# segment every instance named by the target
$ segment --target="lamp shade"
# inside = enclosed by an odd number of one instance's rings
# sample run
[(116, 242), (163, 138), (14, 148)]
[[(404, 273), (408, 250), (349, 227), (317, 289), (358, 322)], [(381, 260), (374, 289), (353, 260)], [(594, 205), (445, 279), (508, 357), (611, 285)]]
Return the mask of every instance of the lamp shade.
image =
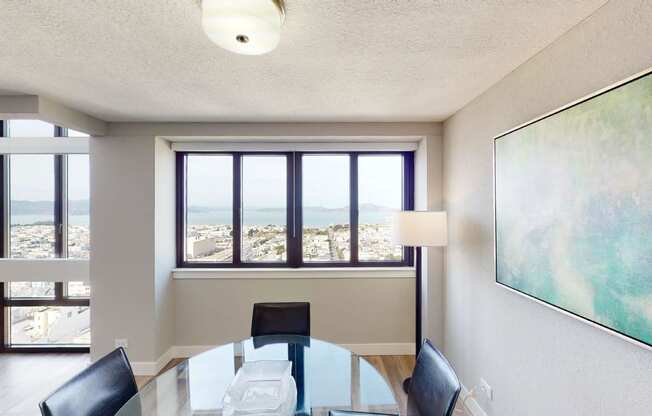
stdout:
[(394, 243), (406, 246), (421, 247), (447, 246), (447, 217), (446, 212), (420, 211), (402, 211), (394, 214), (393, 221), (393, 226), (392, 239)]
[(248, 55), (259, 55), (267, 53), (275, 49), (280, 40), (280, 33), (284, 18), (283, 2), (279, 0), (202, 0), (202, 22), (203, 30), (210, 39), (219, 46), (232, 52)]

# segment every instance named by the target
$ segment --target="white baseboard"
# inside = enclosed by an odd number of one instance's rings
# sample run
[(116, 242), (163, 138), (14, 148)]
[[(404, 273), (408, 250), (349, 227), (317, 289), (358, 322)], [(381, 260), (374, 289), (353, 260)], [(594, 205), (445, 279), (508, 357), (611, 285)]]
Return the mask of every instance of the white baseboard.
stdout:
[[(169, 361), (175, 358), (188, 358), (204, 352), (216, 347), (218, 345), (187, 345), (185, 346), (171, 346), (157, 361), (145, 362), (131, 362), (132, 369), (135, 375), (140, 376), (150, 376), (158, 374), (165, 366)], [(342, 344), (341, 346), (354, 352), (359, 355), (413, 355), (415, 351), (414, 343), (372, 343), (370, 344)]]
[(466, 412), (469, 416), (487, 416), (486, 412), (482, 409), (474, 397), (468, 397), (470, 393), (468, 389), (462, 384), (462, 387), (459, 399), (459, 403), (463, 403), (463, 407)]
[(156, 361), (146, 362), (130, 362), (132, 370), (135, 376), (149, 376), (158, 374), (171, 360), (178, 357), (175, 346), (172, 346), (162, 355)]

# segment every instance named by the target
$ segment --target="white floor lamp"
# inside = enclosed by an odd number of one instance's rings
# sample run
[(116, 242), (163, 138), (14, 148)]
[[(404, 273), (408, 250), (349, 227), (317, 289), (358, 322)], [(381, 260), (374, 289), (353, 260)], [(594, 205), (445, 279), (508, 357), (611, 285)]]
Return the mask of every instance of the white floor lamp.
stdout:
[[(447, 245), (447, 219), (446, 212), (420, 211), (402, 211), (394, 214), (393, 229), (393, 242), (404, 246), (415, 247), (416, 291), (415, 305), (416, 309), (416, 341), (415, 350), (417, 356), (423, 341), (422, 336), (421, 298), (422, 286), (421, 259), (421, 247), (441, 247)], [(406, 393), (409, 386), (410, 378), (403, 381), (403, 388)]]

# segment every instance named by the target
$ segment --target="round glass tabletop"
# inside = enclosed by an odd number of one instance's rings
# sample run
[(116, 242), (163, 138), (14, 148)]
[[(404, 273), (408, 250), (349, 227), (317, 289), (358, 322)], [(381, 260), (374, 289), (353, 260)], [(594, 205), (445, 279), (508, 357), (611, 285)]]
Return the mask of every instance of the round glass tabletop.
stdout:
[(222, 402), (226, 391), (243, 362), (263, 360), (289, 360), (292, 364), (292, 372), (297, 388), (297, 402), (295, 415), (328, 415), (329, 410), (334, 409), (399, 414), (399, 407), (387, 382), (367, 360), (339, 346), (310, 337), (266, 336), (252, 338), (239, 342), (220, 346), (186, 360), (153, 379), (125, 404), (117, 414), (117, 416), (222, 415)]

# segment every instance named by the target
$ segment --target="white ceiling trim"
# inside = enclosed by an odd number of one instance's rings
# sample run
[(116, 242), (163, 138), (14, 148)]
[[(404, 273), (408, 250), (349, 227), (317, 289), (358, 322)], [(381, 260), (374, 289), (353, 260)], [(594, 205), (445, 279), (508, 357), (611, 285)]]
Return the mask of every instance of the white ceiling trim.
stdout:
[(236, 142), (232, 141), (230, 142), (174, 142), (170, 145), (173, 151), (192, 152), (233, 152), (246, 151), (269, 152), (320, 152), (343, 151), (417, 151), (418, 143), (414, 141), (398, 142)]
[(0, 140), (0, 154), (85, 154), (89, 153), (89, 138), (24, 138), (20, 138), (4, 138)]
[(105, 135), (107, 128), (107, 123), (103, 121), (76, 110), (67, 107), (57, 102), (35, 95), (9, 95), (5, 96), (0, 96), (0, 119), (35, 119), (49, 122), (53, 124), (83, 132), (92, 135)]

